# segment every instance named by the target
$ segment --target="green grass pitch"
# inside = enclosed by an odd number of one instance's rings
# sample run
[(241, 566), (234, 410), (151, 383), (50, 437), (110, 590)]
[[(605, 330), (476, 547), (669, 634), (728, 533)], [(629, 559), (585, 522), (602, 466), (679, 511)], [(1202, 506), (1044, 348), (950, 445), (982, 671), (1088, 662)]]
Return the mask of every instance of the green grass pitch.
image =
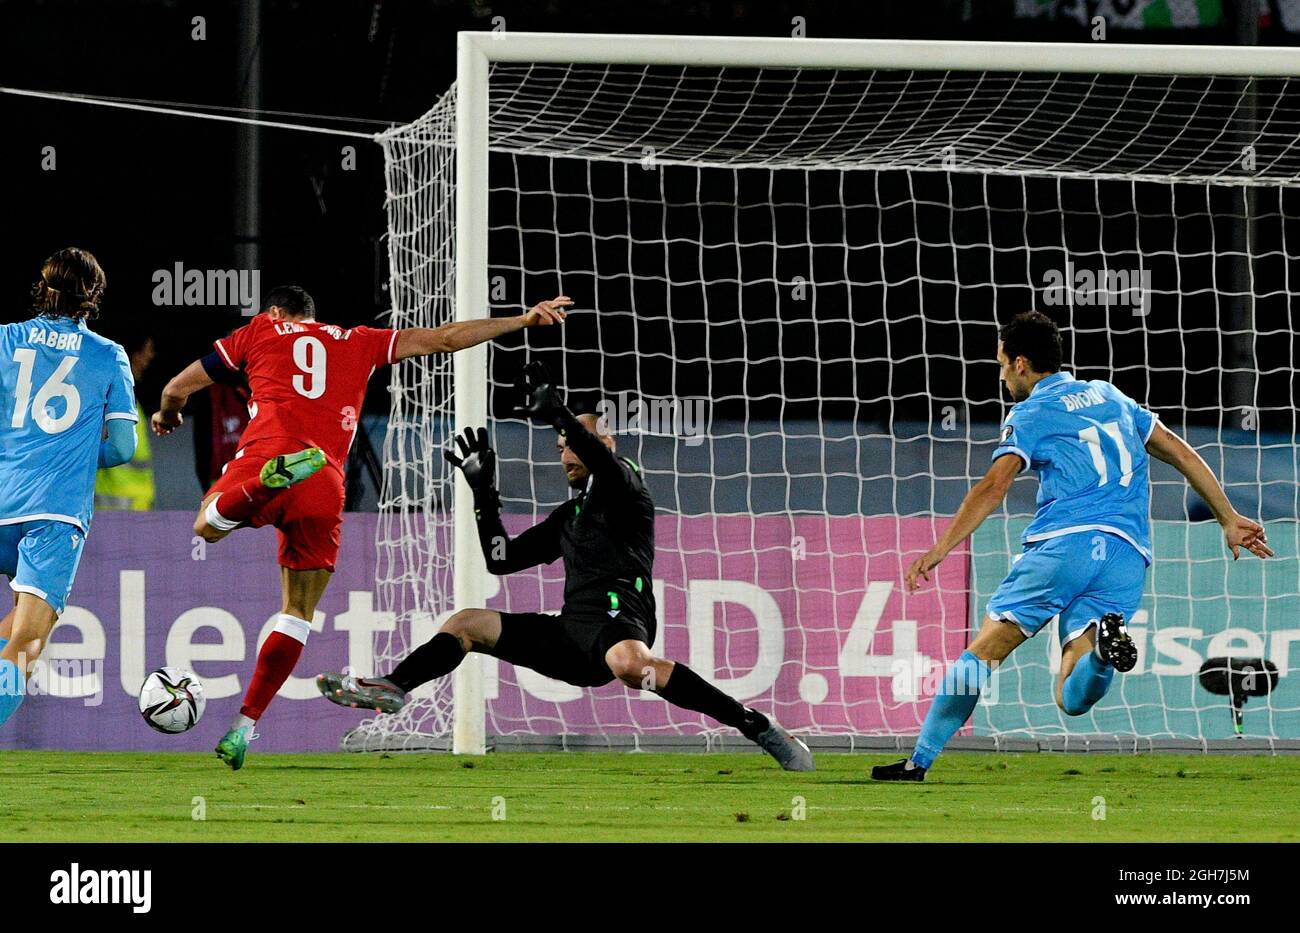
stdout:
[(870, 765), (891, 760), (886, 755), (821, 754), (816, 774), (783, 773), (765, 756), (753, 754), (512, 753), (469, 759), (444, 755), (252, 754), (244, 770), (232, 774), (213, 757), (183, 754), (0, 752), (0, 841), (1228, 841), (1300, 841), (1300, 757), (952, 753), (942, 758), (924, 785), (872, 784), (866, 777)]

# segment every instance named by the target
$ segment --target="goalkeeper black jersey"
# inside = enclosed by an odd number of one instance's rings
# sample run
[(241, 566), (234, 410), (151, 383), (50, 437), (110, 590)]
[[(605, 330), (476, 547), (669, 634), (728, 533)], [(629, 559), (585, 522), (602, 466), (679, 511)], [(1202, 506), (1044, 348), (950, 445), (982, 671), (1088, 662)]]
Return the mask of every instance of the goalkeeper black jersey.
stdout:
[(507, 535), (500, 517), (500, 498), (493, 489), (476, 499), (477, 529), (489, 572), (499, 576), (563, 558), (565, 574), (565, 615), (601, 616), (622, 621), (652, 622), (656, 616), (651, 580), (654, 552), (654, 505), (638, 467), (631, 461), (617, 456), (570, 414), (561, 426), (568, 444), (589, 472), (586, 489), (557, 508), (544, 520), (513, 539)]

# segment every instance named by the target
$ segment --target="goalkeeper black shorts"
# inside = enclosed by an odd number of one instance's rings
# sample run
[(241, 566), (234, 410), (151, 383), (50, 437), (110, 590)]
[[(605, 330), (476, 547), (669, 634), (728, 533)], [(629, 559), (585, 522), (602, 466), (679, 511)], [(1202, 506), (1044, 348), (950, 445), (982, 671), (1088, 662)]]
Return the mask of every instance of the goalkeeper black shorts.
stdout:
[(615, 620), (599, 615), (524, 613), (501, 613), (501, 635), (490, 653), (501, 660), (533, 670), (548, 677), (580, 687), (600, 687), (615, 679), (605, 660), (605, 655), (613, 645), (628, 639), (640, 641), (649, 648), (654, 642), (656, 623), (625, 617)]

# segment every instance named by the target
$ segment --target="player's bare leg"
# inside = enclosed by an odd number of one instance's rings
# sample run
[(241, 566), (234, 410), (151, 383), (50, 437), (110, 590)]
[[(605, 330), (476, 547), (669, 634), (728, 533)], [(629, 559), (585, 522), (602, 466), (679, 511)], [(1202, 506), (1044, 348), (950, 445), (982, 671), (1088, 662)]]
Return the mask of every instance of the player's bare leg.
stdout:
[(322, 695), (336, 704), (353, 708), (372, 709), (381, 713), (395, 713), (401, 710), (408, 700), (405, 675), (409, 669), (419, 668), (418, 680), (422, 683), (439, 676), (444, 676), (456, 667), (468, 652), (491, 653), (500, 636), (502, 628), (500, 613), (484, 609), (465, 609), (453, 614), (430, 641), (413, 652), (389, 676), (365, 678), (342, 672), (325, 672), (317, 676), (317, 685)]
[(283, 596), (281, 613), (273, 630), (262, 647), (239, 713), (216, 747), (216, 755), (235, 771), (243, 766), (249, 740), (256, 737), (255, 727), (269, 703), (293, 671), (307, 640), (316, 608), (332, 576), (332, 571), (325, 569), (299, 570), (281, 567), (282, 592)]
[(32, 593), (20, 592), (16, 594), (15, 607), (5, 618), (9, 624), (8, 641), (0, 652), (0, 657), (16, 663), (21, 659), (25, 662), (24, 674), (29, 672), (39, 657), (58, 618), (57, 613), (44, 599)]
[(283, 597), (281, 613), (294, 615), (301, 619), (310, 620), (332, 577), (333, 572), (325, 569), (299, 570), (281, 567), (282, 593)]
[(945, 673), (943, 683), (928, 712), (912, 756), (889, 765), (872, 767), (872, 780), (920, 782), (939, 751), (969, 718), (978, 700), (980, 690), (991, 674), (992, 669), (1007, 658), (1027, 638), (1018, 626), (1011, 622), (986, 617), (978, 636)]
[(1055, 699), (1058, 707), (1065, 711), (1065, 703), (1063, 699), (1063, 689), (1065, 683), (1081, 659), (1093, 650), (1095, 642), (1095, 627), (1090, 627), (1086, 632), (1067, 643), (1062, 650), (1060, 669), (1055, 686)]
[(806, 744), (789, 733), (769, 717), (743, 705), (704, 680), (685, 664), (655, 657), (645, 643), (634, 639), (628, 639), (615, 644), (606, 652), (605, 661), (613, 675), (631, 688), (653, 691), (674, 705), (704, 714), (736, 729), (774, 758), (785, 771), (811, 771), (815, 769), (812, 754)]
[(326, 457), (319, 447), (309, 447), (294, 453), (282, 454), (267, 460), (261, 468), (258, 478), (221, 493), (215, 493), (205, 499), (195, 520), (194, 532), (209, 542), (216, 542), (257, 514), (277, 493), (309, 478), (321, 470), (326, 464)]
[(219, 497), (218, 493), (214, 493), (203, 500), (193, 526), (195, 534), (201, 537), (210, 544), (220, 540), (230, 533), (238, 525), (227, 528), (217, 528), (208, 522), (207, 514), (208, 510)]
[(1127, 632), (1122, 615), (1118, 613), (1106, 613), (1098, 623), (1091, 626), (1082, 634), (1070, 641), (1062, 650), (1061, 669), (1056, 683), (1055, 696), (1058, 707), (1068, 715), (1076, 716), (1086, 713), (1108, 690), (1115, 671), (1126, 672), (1136, 666), (1136, 646)]
[(57, 613), (44, 599), (28, 592), (18, 592), (14, 610), (5, 618), (8, 623), (7, 641), (0, 651), (0, 725), (7, 721), (17, 709), (25, 696), (26, 678), (39, 657), (58, 618)]

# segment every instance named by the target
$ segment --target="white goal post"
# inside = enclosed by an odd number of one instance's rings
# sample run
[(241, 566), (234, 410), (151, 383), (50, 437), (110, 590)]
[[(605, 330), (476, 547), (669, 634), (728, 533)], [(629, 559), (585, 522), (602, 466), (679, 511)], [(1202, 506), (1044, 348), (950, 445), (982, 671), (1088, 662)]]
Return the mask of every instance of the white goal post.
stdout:
[[(567, 211), (578, 211), (584, 173), (592, 203), (588, 228), (592, 242), (626, 238), (627, 268), (611, 266), (594, 244), (581, 274), (612, 294), (625, 281), (662, 281), (663, 300), (673, 302), (672, 285), (711, 301), (713, 287), (726, 282), (738, 306), (752, 300), (745, 281), (754, 245), (741, 230), (740, 214), (762, 209), (745, 172), (765, 173), (771, 224), (759, 245), (772, 255), (761, 282), (774, 292), (790, 284), (783, 265), (792, 249), (806, 251), (810, 268), (834, 256), (840, 239), (842, 271), (808, 323), (823, 366), (860, 386), (863, 365), (890, 372), (887, 392), (860, 402), (830, 390), (778, 401), (771, 414), (718, 421), (724, 427), (707, 446), (726, 483), (733, 462), (743, 462), (744, 491), (736, 499), (777, 520), (786, 514), (797, 541), (824, 519), (788, 478), (784, 492), (757, 494), (773, 473), (762, 449), (769, 435), (781, 444), (781, 463), (810, 422), (832, 434), (871, 418), (847, 462), (823, 435), (817, 472), (825, 516), (853, 520), (841, 501), (892, 495), (895, 550), (916, 548), (903, 515), (929, 523), (951, 513), (952, 495), (982, 474), (984, 465), (971, 451), (988, 452), (1001, 401), (994, 382), (968, 392), (965, 369), (976, 363), (987, 376), (996, 316), (958, 311), (956, 352), (945, 343), (932, 370), (925, 350), (940, 299), (932, 296), (989, 293), (989, 308), (1006, 313), (1041, 294), (1039, 224), (1096, 228), (1094, 264), (1103, 281), (1129, 255), (1170, 273), (1151, 287), (1156, 312), (1137, 312), (1121, 326), (1075, 318), (1076, 303), (1114, 284), (1066, 288), (1076, 365), (1097, 378), (1136, 374), (1146, 354), (1128, 354), (1130, 340), (1149, 347), (1178, 344), (1180, 364), (1151, 370), (1151, 379), (1179, 374), (1184, 398), (1176, 403), (1200, 411), (1199, 363), (1193, 365), (1204, 340), (1222, 341), (1242, 356), (1224, 366), (1246, 381), (1227, 388), (1203, 439), (1220, 458), (1212, 467), (1273, 517), (1285, 518), (1290, 498), (1272, 487), (1288, 478), (1272, 450), (1295, 445), (1296, 423), (1261, 397), (1262, 373), (1295, 372), (1294, 348), (1275, 367), (1256, 362), (1255, 314), (1275, 290), (1256, 288), (1257, 239), (1280, 243), (1276, 250), (1288, 270), (1296, 246), (1286, 240), (1285, 218), (1298, 201), (1300, 122), (1287, 116), (1300, 61), (1288, 48), (460, 32), (457, 43), (457, 85), (428, 115), (382, 135), (388, 169), (394, 324), (479, 318), (495, 305), (489, 245), (495, 235), (518, 240), (518, 252), (503, 264), (521, 287), (511, 298), (538, 300), (537, 281), (564, 281)], [(399, 613), (399, 630), (377, 653), (382, 660), (400, 658), (453, 607), (485, 606), (498, 590), (485, 572), (468, 488), (444, 470), (438, 450), (451, 431), (490, 423), (494, 381), (486, 346), (455, 354), (450, 363), (396, 369), (379, 535), (381, 607)], [(787, 703), (813, 709), (825, 701), (830, 668), (879, 678), (866, 698), (845, 689), (834, 722), (805, 724), (805, 732), (850, 735), (861, 732), (853, 711), (862, 704), (879, 703), (883, 713), (869, 730), (887, 735), (916, 732), (897, 665), (927, 669), (927, 624), (965, 631), (971, 618), (894, 620), (889, 657), (874, 657), (869, 645), (887, 592), (867, 585), (842, 632), (820, 618), (839, 661), (810, 648)], [(456, 672), (453, 692), (422, 693), (418, 711), (394, 724), (371, 720), (350, 737), (350, 747), (429, 747), (449, 732), (455, 753), (482, 754), (487, 748), (488, 699), (499, 682), (472, 654)], [(1150, 675), (1151, 686), (1119, 697), (1113, 718), (1099, 712), (1093, 733), (1199, 741), (1220, 734), (1208, 700), (1183, 691), (1188, 672)], [(1070, 738), (1048, 696), (1038, 695), (1049, 661), (1002, 672), (1000, 702), (1032, 710), (1013, 722), (983, 709), (975, 715), (981, 735)], [(1225, 619), (1222, 653), (1283, 654), (1290, 632), (1273, 612), (1256, 630), (1232, 623), (1266, 604), (1300, 607), (1300, 591), (1270, 577), (1244, 584), (1259, 604), (1236, 598), (1211, 608)], [(780, 313), (756, 321), (732, 309), (719, 325), (742, 341), (740, 385), (771, 371), (805, 383), (816, 370), (804, 368), (802, 350), (787, 353)], [(1184, 535), (1151, 570), (1153, 597), (1204, 628), (1192, 582), (1203, 544)], [(1033, 510), (1014, 496), (997, 548), (963, 556), (966, 604), (976, 616), (989, 584), (1015, 551), (1016, 517)], [(883, 349), (862, 353), (835, 344), (863, 323), (861, 308), (891, 289), (915, 294), (915, 306), (894, 319), (884, 312)], [(673, 232), (679, 194), (662, 181), (660, 210), (632, 172), (647, 162), (691, 175), (677, 186), (695, 191), (681, 202), (700, 216), (698, 230)], [(592, 709), (599, 734), (608, 709), (635, 741), (651, 733), (679, 734), (681, 723), (649, 726), (635, 699)], [(1253, 732), (1273, 742), (1294, 737), (1299, 707), (1291, 690), (1269, 705)], [(550, 196), (554, 230), (533, 230), (527, 205), (497, 230), (490, 201), (493, 190), (522, 204)], [(670, 466), (684, 478), (665, 505), (674, 516), (696, 495), (694, 461), (657, 448), (663, 476)], [(689, 327), (626, 285), (628, 316), (665, 324), (672, 348)], [(527, 469), (529, 492), (546, 443), (529, 435), (501, 458), (501, 471)], [(1189, 289), (1193, 252), (1208, 237), (1209, 262), (1241, 277)], [(565, 714), (525, 709), (508, 731), (569, 733)], [(714, 537), (736, 512), (726, 491), (700, 481)], [(835, 589), (792, 579), (793, 606), (840, 606)], [(825, 517), (825, 539), (856, 533), (872, 559), (886, 560), (874, 536), (887, 533), (865, 523), (855, 533)], [(629, 215), (647, 205), (649, 220), (628, 221), (626, 231), (595, 216), (623, 191)], [(705, 215), (731, 199), (736, 230), (731, 241), (716, 243)], [(895, 280), (886, 254), (897, 246), (915, 249), (915, 273)], [(771, 323), (780, 333), (777, 353), (750, 352), (751, 333)], [(636, 347), (598, 325), (594, 346), (626, 358)], [(633, 254), (648, 242), (662, 248), (665, 270), (647, 274)], [(1273, 429), (1266, 437), (1260, 423), (1253, 442), (1231, 426), (1247, 407)], [(543, 275), (529, 261), (539, 253), (525, 241), (544, 233), (554, 253)], [(735, 269), (711, 278), (706, 269), (714, 250), (732, 250)], [(699, 273), (677, 275), (678, 245), (699, 252)], [(1163, 477), (1170, 513), (1191, 504), (1182, 486)], [(1280, 559), (1293, 578), (1296, 566), (1296, 532), (1280, 543)], [(911, 206), (917, 229), (909, 236), (894, 229), (896, 211)], [(1057, 247), (1072, 273), (1072, 255), (1087, 255), (1061, 230)], [(674, 524), (681, 553), (695, 554), (698, 534)], [(845, 190), (856, 172), (875, 176), (862, 199)], [(1295, 345), (1294, 319), (1262, 329)], [(951, 396), (958, 436), (945, 437), (943, 404)], [(751, 519), (755, 577), (768, 573)], [(921, 441), (929, 465), (905, 488)], [(494, 158), (510, 159), (510, 178), (488, 174)], [(851, 227), (876, 223), (875, 240), (858, 241)], [(826, 575), (847, 557), (826, 544)], [(951, 271), (934, 272), (930, 255), (951, 255)], [(966, 255), (973, 252), (988, 268), (971, 279)], [(1169, 659), (1179, 655), (1152, 629), (1153, 658), (1163, 645)], [(780, 214), (804, 224), (791, 244)], [(743, 391), (708, 385), (744, 408)], [(528, 159), (544, 159), (551, 179), (540, 181)], [(1005, 230), (1023, 223), (1023, 240), (1000, 242)], [(858, 277), (850, 262), (868, 256), (875, 266)], [(857, 491), (838, 493), (858, 463)], [(918, 415), (914, 373), (930, 413)], [(859, 644), (866, 656), (844, 660), (847, 643)], [(827, 240), (817, 218), (836, 217)], [(1238, 167), (1239, 150), (1250, 148), (1248, 171)], [(1132, 217), (1111, 246), (1120, 214)], [(1011, 256), (1023, 274), (1008, 274), (1003, 257)], [(689, 375), (674, 373), (667, 385), (686, 385)], [(1175, 532), (1156, 532), (1157, 551)], [(1238, 449), (1242, 470), (1226, 463)], [(507, 89), (493, 99), (494, 77)]]

